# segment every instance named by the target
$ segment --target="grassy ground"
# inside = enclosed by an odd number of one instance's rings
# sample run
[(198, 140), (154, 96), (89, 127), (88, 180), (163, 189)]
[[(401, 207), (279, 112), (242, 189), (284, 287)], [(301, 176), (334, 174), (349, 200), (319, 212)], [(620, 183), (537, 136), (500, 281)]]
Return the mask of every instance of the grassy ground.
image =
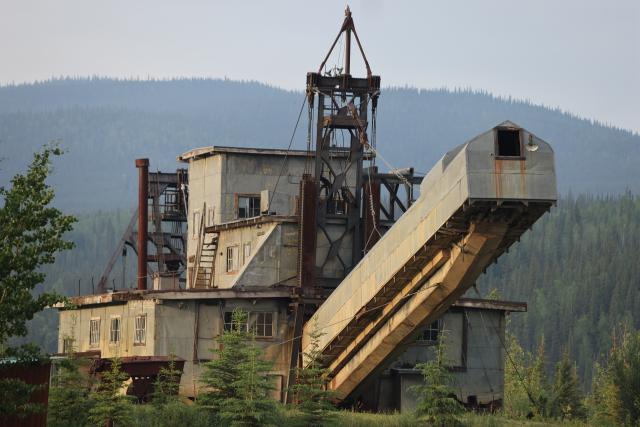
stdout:
[[(412, 414), (380, 414), (360, 413), (345, 411), (341, 411), (336, 413), (335, 417), (329, 425), (337, 427), (368, 427), (372, 426), (391, 427), (407, 427), (424, 426), (424, 423), (419, 422)], [(570, 427), (591, 427), (589, 423), (579, 422), (539, 421), (518, 420), (508, 419), (499, 415), (484, 415), (467, 413), (461, 419), (464, 426), (471, 427), (539, 427), (557, 426)], [(286, 418), (295, 417), (295, 413), (289, 411)]]

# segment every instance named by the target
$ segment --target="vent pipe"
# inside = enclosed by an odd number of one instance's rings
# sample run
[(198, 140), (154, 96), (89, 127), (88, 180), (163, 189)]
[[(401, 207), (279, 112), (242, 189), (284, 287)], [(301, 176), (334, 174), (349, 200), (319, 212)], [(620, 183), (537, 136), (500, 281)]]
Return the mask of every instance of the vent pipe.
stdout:
[(147, 257), (148, 225), (148, 172), (149, 160), (145, 158), (142, 159), (136, 159), (135, 164), (139, 171), (138, 214), (138, 239), (137, 243), (138, 267), (137, 290), (147, 290)]

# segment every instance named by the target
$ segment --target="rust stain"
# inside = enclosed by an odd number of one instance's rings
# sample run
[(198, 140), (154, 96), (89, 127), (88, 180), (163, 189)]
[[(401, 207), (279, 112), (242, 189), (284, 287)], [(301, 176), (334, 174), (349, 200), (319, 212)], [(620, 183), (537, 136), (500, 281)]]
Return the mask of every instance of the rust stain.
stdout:
[(503, 164), (503, 160), (497, 159), (495, 159), (495, 184), (496, 198), (501, 198), (502, 196), (502, 180)]
[(526, 160), (524, 159), (519, 160), (520, 166), (520, 186), (521, 196), (525, 197), (527, 192), (526, 189)]

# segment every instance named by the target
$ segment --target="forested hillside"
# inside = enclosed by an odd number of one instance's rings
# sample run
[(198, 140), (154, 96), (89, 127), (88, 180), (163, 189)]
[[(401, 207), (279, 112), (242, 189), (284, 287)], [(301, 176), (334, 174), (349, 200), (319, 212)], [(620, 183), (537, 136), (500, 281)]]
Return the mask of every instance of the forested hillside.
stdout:
[(579, 375), (587, 386), (591, 382), (593, 362), (602, 358), (610, 347), (613, 330), (623, 323), (640, 329), (640, 265), (637, 261), (637, 255), (640, 251), (640, 198), (629, 194), (617, 196), (597, 197), (586, 195), (562, 198), (557, 206), (530, 230), (520, 242), (482, 277), (479, 283), (482, 290), (497, 288), (504, 298), (528, 302), (528, 313), (511, 315), (511, 329), (527, 349), (533, 352), (543, 339), (550, 369), (564, 351), (568, 350), (577, 363)]
[[(301, 92), (290, 92), (259, 84), (206, 79), (161, 81), (122, 81), (106, 79), (66, 79), (28, 85), (0, 87), (0, 183), (27, 164), (32, 152), (46, 142), (58, 139), (69, 152), (58, 164), (52, 182), (58, 189), (58, 204), (76, 212), (131, 206), (135, 199), (135, 176), (134, 157), (150, 157), (152, 169), (171, 170), (178, 166), (175, 161), (177, 155), (191, 148), (209, 145), (227, 145), (269, 147), (287, 147), (303, 97)], [(640, 135), (577, 118), (559, 111), (518, 101), (499, 99), (487, 94), (465, 91), (400, 89), (383, 89), (378, 112), (378, 148), (382, 155), (395, 167), (412, 166), (425, 173), (446, 151), (509, 118), (551, 142), (557, 154), (558, 183), (563, 192), (621, 193), (628, 189), (636, 193), (640, 190), (640, 168), (636, 165), (640, 154)], [(294, 146), (302, 149), (306, 136), (305, 113)]]

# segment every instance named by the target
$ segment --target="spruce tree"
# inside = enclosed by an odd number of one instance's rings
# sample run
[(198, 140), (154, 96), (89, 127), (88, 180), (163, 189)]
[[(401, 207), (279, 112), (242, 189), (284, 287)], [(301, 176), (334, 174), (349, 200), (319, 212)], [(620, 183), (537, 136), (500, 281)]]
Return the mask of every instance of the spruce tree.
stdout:
[(291, 390), (294, 394), (297, 407), (302, 414), (301, 422), (306, 426), (319, 426), (331, 422), (332, 418), (332, 412), (336, 409), (332, 401), (336, 398), (335, 392), (326, 388), (326, 384), (328, 380), (328, 369), (324, 368), (322, 354), (319, 341), (323, 334), (321, 333), (316, 324), (310, 336), (309, 350), (303, 353), (304, 366), (297, 369), (296, 376), (296, 383)]
[(83, 375), (80, 371), (81, 366), (86, 365), (86, 360), (79, 358), (74, 354), (73, 349), (69, 349), (66, 356), (68, 356), (59, 363), (57, 375), (52, 380), (49, 392), (48, 409), (48, 425), (51, 427), (80, 427), (88, 424), (88, 414), (93, 405), (93, 401), (90, 397), (90, 393), (92, 382), (87, 375)]
[(96, 390), (90, 394), (91, 398), (95, 403), (89, 412), (89, 421), (92, 425), (101, 426), (105, 425), (117, 427), (131, 425), (132, 421), (132, 406), (131, 399), (127, 396), (122, 394), (121, 391), (123, 384), (129, 377), (126, 373), (121, 370), (121, 362), (117, 357), (111, 360), (111, 368), (107, 371), (103, 373)]
[(640, 425), (640, 331), (631, 331), (625, 329), (619, 340), (614, 340), (614, 345), (612, 348), (608, 367), (610, 378), (616, 395), (614, 410), (618, 422), (625, 425), (637, 426)]
[(576, 371), (575, 365), (571, 362), (568, 352), (565, 351), (562, 358), (556, 367), (553, 390), (553, 398), (551, 406), (553, 416), (565, 419), (583, 418), (585, 414), (581, 393), (579, 387), (579, 382)]
[(179, 389), (182, 372), (176, 368), (175, 356), (171, 355), (168, 366), (161, 368), (155, 380), (152, 398), (152, 404), (155, 406), (161, 406), (179, 401)]
[(527, 374), (528, 376), (527, 386), (532, 400), (533, 413), (538, 416), (543, 418), (548, 417), (550, 411), (551, 397), (550, 387), (545, 366), (546, 364), (546, 357), (544, 341), (543, 335), (538, 346), (537, 353)]
[(260, 348), (256, 345), (254, 332), (247, 329), (247, 313), (239, 309), (233, 310), (231, 330), (223, 333), (219, 340), (221, 348), (213, 350), (217, 357), (206, 364), (202, 379), (206, 389), (201, 395), (199, 403), (215, 412), (223, 424), (235, 426), (256, 426), (269, 425), (276, 422), (278, 410), (276, 402), (269, 397), (269, 392), (274, 388), (267, 374), (272, 368), (272, 364), (261, 359), (262, 353)]
[(436, 355), (435, 359), (416, 365), (416, 368), (420, 369), (424, 378), (424, 384), (410, 388), (417, 394), (419, 399), (416, 413), (420, 419), (431, 425), (440, 427), (461, 426), (459, 416), (463, 411), (463, 407), (455, 397), (455, 393), (451, 385), (453, 377), (445, 365), (446, 363), (445, 357), (446, 347), (444, 334), (441, 335), (436, 348)]

